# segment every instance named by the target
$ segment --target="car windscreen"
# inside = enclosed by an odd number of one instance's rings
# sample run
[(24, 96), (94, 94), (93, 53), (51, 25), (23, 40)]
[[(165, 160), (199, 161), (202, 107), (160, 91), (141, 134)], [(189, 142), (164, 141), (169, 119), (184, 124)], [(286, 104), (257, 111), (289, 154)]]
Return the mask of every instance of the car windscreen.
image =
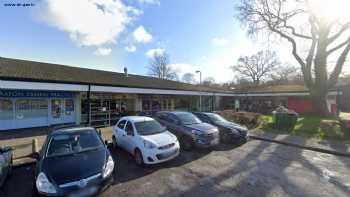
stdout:
[(152, 120), (148, 121), (136, 122), (134, 124), (139, 135), (150, 135), (164, 132), (166, 129), (162, 126), (158, 122), (154, 120)]
[(207, 113), (206, 115), (214, 122), (227, 122), (227, 120), (221, 116), (217, 114), (211, 113)]
[(97, 149), (103, 147), (103, 144), (97, 133), (93, 130), (87, 130), (89, 131), (85, 131), (70, 133), (65, 133), (59, 134), (52, 136), (51, 140), (50, 140), (48, 149), (46, 157), (65, 155), (73, 154)]
[(190, 113), (180, 113), (178, 114), (177, 115), (177, 116), (184, 125), (198, 124), (201, 123), (201, 120), (194, 115)]

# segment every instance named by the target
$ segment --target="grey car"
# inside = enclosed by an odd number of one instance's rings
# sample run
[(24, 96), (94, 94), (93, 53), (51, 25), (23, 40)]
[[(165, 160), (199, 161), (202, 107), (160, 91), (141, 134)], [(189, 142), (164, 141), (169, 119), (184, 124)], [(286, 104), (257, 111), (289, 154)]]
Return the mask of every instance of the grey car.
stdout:
[(11, 174), (12, 170), (12, 161), (13, 155), (12, 148), (10, 147), (2, 147), (4, 148), (0, 148), (0, 188), (3, 185), (7, 177)]
[(162, 125), (166, 126), (168, 130), (177, 136), (180, 142), (181, 148), (188, 150), (194, 147), (203, 148), (215, 146), (219, 143), (219, 133), (218, 128), (212, 125), (203, 122), (194, 115), (192, 113), (176, 111), (177, 112), (157, 112), (155, 117)]

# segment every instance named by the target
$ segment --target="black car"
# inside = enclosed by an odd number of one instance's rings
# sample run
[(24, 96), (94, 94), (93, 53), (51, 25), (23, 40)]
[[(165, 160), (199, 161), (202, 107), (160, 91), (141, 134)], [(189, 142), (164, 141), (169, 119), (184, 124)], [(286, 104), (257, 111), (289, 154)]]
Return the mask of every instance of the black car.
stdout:
[(75, 128), (66, 128), (55, 130), (48, 135), (40, 153), (34, 154), (38, 161), (36, 166), (35, 177), (35, 193), (46, 196), (92, 196), (102, 191), (107, 188), (113, 179), (114, 163), (113, 159), (107, 147), (100, 136), (94, 128), (86, 127), (77, 127)]
[(220, 141), (226, 143), (230, 143), (228, 142), (235, 143), (245, 143), (248, 139), (248, 129), (245, 127), (227, 120), (218, 114), (206, 112), (194, 112), (194, 113), (201, 121), (206, 122), (215, 126), (219, 128), (220, 136)]

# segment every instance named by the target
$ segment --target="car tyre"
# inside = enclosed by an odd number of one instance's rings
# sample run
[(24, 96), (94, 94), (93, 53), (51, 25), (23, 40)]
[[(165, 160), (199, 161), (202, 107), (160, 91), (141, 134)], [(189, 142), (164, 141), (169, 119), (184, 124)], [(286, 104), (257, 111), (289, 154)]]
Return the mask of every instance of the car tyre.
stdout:
[(228, 144), (229, 142), (229, 138), (228, 134), (224, 132), (220, 132), (220, 142), (225, 143), (223, 144)]
[(138, 149), (136, 149), (134, 155), (135, 161), (137, 165), (142, 166), (144, 165), (143, 157), (141, 151)]
[(113, 135), (112, 138), (112, 145), (115, 150), (118, 146), (117, 141), (115, 135)]
[(185, 150), (189, 150), (192, 149), (193, 145), (193, 141), (192, 138), (191, 138), (187, 136), (182, 136), (180, 141), (181, 147), (182, 148)]

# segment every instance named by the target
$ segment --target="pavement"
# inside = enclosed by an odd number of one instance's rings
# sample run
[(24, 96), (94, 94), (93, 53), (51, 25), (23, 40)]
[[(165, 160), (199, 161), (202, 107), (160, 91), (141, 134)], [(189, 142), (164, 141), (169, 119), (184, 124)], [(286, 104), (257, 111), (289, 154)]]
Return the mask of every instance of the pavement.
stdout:
[(349, 142), (333, 140), (324, 140), (313, 138), (306, 138), (299, 136), (284, 134), (278, 134), (266, 132), (259, 129), (255, 129), (250, 131), (250, 135), (254, 136), (255, 137), (270, 140), (277, 141), (288, 144), (293, 144), (297, 146), (314, 148), (317, 149), (324, 150), (324, 152), (333, 152), (338, 153), (341, 155), (346, 155), (350, 158), (350, 144)]
[[(284, 196), (318, 196), (347, 197), (350, 193), (350, 159), (322, 153), (287, 146), (279, 144), (256, 140), (252, 140), (241, 146), (221, 145), (212, 150), (200, 150), (184, 151), (175, 159), (166, 163), (152, 166), (140, 167), (136, 165), (131, 155), (120, 149), (111, 150), (116, 166), (115, 180), (112, 186), (99, 196), (103, 197), (135, 197), (142, 196), (146, 197), (191, 196), (211, 197), (216, 196), (269, 196), (273, 197)], [(0, 196), (9, 197), (30, 197), (33, 184), (33, 165), (16, 168), (12, 176), (6, 183)]]

